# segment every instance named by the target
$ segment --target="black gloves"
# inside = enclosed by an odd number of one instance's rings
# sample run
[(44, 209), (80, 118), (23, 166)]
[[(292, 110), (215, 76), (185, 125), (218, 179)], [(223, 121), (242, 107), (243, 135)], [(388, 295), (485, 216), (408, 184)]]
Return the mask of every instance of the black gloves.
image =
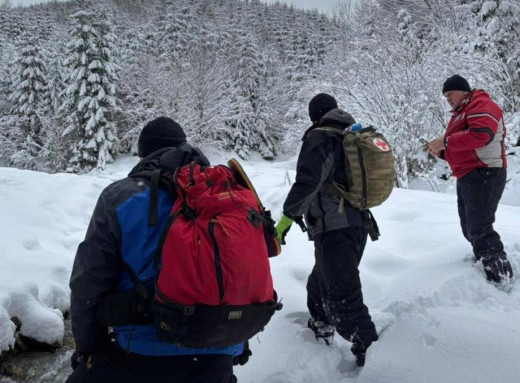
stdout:
[(239, 365), (243, 366), (244, 365), (248, 362), (249, 358), (252, 354), (251, 350), (249, 349), (249, 345), (247, 340), (244, 344), (244, 348), (242, 354), (239, 355), (233, 358), (233, 364), (234, 366)]

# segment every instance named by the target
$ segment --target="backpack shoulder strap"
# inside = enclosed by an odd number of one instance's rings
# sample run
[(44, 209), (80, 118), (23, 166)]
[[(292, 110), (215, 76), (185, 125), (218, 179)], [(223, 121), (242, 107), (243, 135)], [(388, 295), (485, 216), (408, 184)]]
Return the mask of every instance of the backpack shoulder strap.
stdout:
[(145, 300), (149, 298), (149, 293), (136, 274), (126, 262), (123, 262), (124, 267), (135, 287), (137, 292), (141, 298)]
[(333, 132), (339, 134), (343, 134), (346, 130), (347, 129), (343, 129), (332, 127), (326, 126), (322, 126), (314, 129), (315, 130), (328, 131)]
[[(134, 174), (129, 177), (134, 178), (144, 178), (150, 180), (150, 200), (148, 214), (148, 225), (151, 226), (155, 225), (157, 221), (157, 210), (158, 192), (160, 181), (164, 184), (167, 182), (164, 180), (161, 180), (162, 170), (157, 169), (152, 171), (144, 171)], [(172, 189), (171, 188), (168, 184), (168, 189)]]
[(344, 130), (339, 128), (329, 127), (323, 126), (325, 127), (318, 127), (312, 130), (309, 134), (314, 132), (317, 131), (324, 131), (334, 133), (341, 136), (344, 136), (346, 129)]

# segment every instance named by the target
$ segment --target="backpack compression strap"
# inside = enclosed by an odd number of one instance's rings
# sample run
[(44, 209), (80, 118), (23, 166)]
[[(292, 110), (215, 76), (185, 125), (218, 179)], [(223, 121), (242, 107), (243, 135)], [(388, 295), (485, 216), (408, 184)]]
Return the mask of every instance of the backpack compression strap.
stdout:
[(375, 241), (379, 239), (380, 234), (379, 229), (377, 223), (370, 210), (362, 210), (361, 212), (363, 217), (364, 225), (372, 241)]

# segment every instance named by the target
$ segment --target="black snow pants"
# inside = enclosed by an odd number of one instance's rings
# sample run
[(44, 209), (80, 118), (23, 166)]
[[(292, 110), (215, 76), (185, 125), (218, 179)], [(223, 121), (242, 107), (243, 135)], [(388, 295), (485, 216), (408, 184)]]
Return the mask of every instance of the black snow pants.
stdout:
[(363, 301), (362, 289), (358, 268), (367, 240), (367, 233), (364, 227), (352, 227), (325, 232), (315, 239), (315, 264), (308, 279), (307, 288), (307, 303), (310, 313), (313, 318), (335, 326), (339, 335), (350, 341), (360, 340), (369, 345), (378, 336), (367, 307)]
[(495, 221), (495, 214), (500, 200), (505, 187), (506, 179), (506, 169), (502, 168), (477, 168), (457, 181), (458, 210), (462, 231), (465, 238), (472, 244), (474, 254), (476, 260), (488, 260), (493, 258), (505, 256), (503, 244), (498, 233), (494, 230), (493, 225)]
[(66, 383), (116, 383), (120, 382), (131, 383), (237, 383), (236, 378), (233, 374), (233, 357), (228, 355), (196, 355), (160, 356), (154, 357), (128, 353), (121, 349), (116, 342), (107, 341), (92, 356), (91, 362), (86, 361), (80, 364), (69, 377)]

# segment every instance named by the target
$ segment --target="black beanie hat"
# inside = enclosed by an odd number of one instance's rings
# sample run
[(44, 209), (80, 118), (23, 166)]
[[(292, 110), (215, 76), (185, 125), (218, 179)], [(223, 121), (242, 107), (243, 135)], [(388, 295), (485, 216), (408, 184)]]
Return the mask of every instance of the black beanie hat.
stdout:
[(443, 85), (442, 90), (443, 94), (449, 91), (462, 91), (471, 92), (471, 89), (466, 79), (459, 75), (454, 75), (446, 80)]
[(312, 122), (316, 122), (320, 119), (328, 112), (333, 109), (338, 108), (337, 102), (336, 102), (335, 98), (329, 95), (324, 93), (320, 93), (312, 98), (309, 104), (309, 117)]
[(186, 142), (186, 136), (183, 130), (179, 124), (170, 118), (166, 117), (160, 117), (147, 123), (141, 131), (138, 141), (138, 156), (143, 158), (157, 150), (169, 147), (175, 147), (185, 142)]

